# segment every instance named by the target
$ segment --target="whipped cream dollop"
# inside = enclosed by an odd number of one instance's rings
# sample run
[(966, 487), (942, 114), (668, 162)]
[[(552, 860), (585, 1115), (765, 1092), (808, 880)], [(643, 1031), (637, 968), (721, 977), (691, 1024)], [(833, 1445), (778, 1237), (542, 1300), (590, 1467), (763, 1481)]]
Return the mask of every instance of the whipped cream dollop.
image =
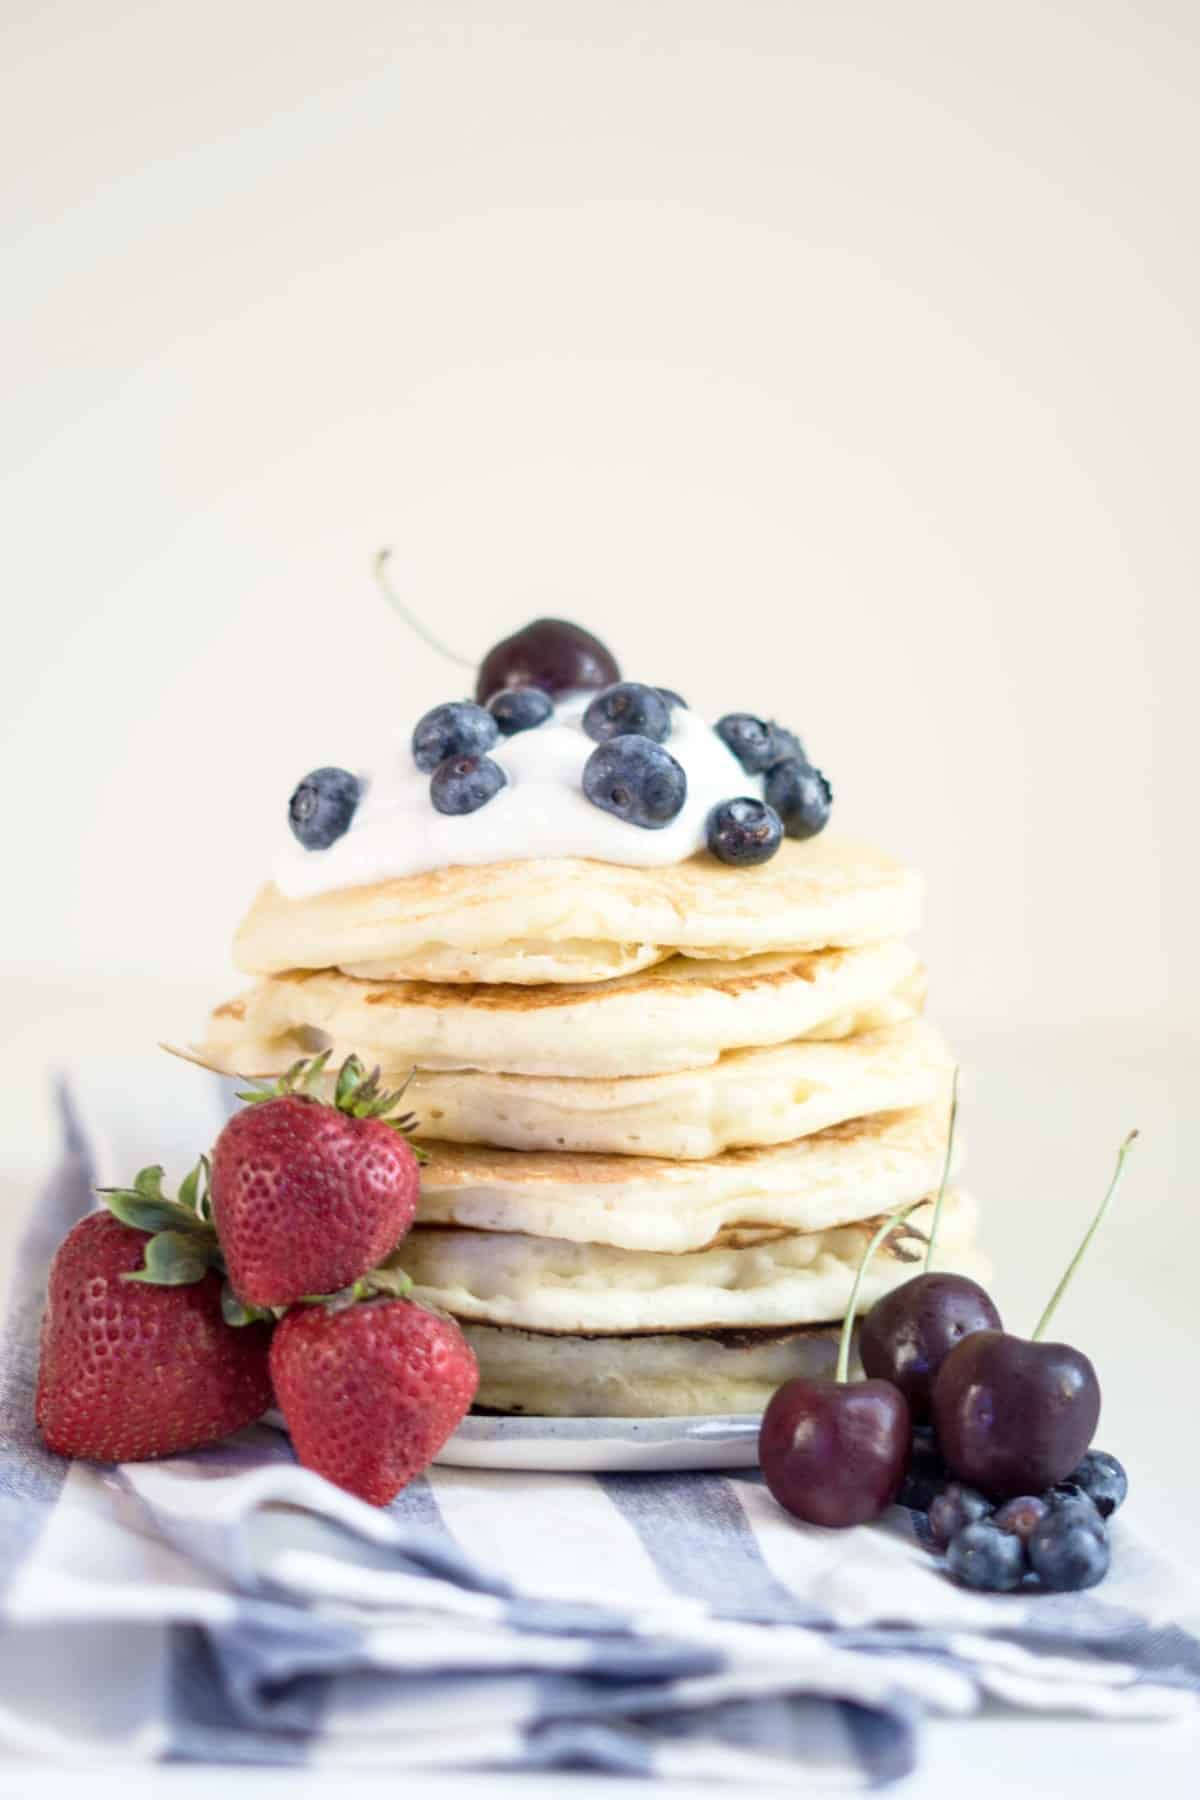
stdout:
[(682, 765), (687, 778), (687, 799), (680, 813), (661, 829), (646, 829), (617, 818), (589, 801), (582, 789), (583, 768), (597, 744), (582, 730), (583, 715), (594, 694), (566, 696), (543, 724), (500, 740), (487, 754), (506, 772), (506, 786), (473, 813), (454, 816), (437, 813), (430, 798), (430, 776), (417, 770), (411, 751), (412, 728), (398, 730), (391, 749), (373, 765), (356, 771), (363, 783), (362, 797), (348, 830), (327, 849), (307, 850), (297, 845), (280, 858), (272, 874), (283, 895), (295, 898), (427, 872), (438, 868), (540, 858), (578, 857), (641, 867), (659, 867), (683, 861), (705, 848), (707, 816), (717, 803), (740, 796), (763, 797), (763, 777), (747, 774), (713, 729), (697, 715), (681, 706), (671, 710), (672, 729), (664, 748)]

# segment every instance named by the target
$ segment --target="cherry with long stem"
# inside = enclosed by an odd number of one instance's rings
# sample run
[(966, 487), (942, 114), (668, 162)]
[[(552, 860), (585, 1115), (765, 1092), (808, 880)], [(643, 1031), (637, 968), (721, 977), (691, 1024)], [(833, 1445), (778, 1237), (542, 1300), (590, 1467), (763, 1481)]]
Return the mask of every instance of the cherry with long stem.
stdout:
[(620, 679), (620, 667), (605, 644), (585, 629), (564, 619), (537, 618), (491, 648), (477, 666), (447, 646), (427, 627), (397, 591), (389, 575), (390, 551), (385, 548), (376, 553), (373, 567), (377, 585), (390, 606), (426, 644), (448, 660), (473, 672), (476, 702), (485, 704), (503, 689), (535, 687), (554, 699), (569, 693), (603, 689)]
[(896, 1497), (904, 1477), (911, 1443), (911, 1413), (905, 1396), (894, 1384), (880, 1380), (848, 1381), (849, 1363), (858, 1300), (865, 1271), (882, 1242), (924, 1202), (916, 1201), (892, 1214), (872, 1235), (860, 1260), (843, 1321), (834, 1379), (799, 1377), (785, 1383), (772, 1397), (764, 1413), (759, 1436), (759, 1459), (768, 1489), (784, 1508), (809, 1523), (844, 1528), (876, 1519)]
[(1090, 1447), (1100, 1415), (1101, 1390), (1091, 1359), (1070, 1345), (1045, 1341), (1044, 1332), (1114, 1199), (1136, 1132), (1123, 1141), (1112, 1179), (1080, 1245), (1029, 1340), (998, 1330), (982, 1330), (966, 1338), (946, 1356), (932, 1386), (932, 1416), (941, 1452), (955, 1476), (996, 1500), (1041, 1493), (1071, 1476)]

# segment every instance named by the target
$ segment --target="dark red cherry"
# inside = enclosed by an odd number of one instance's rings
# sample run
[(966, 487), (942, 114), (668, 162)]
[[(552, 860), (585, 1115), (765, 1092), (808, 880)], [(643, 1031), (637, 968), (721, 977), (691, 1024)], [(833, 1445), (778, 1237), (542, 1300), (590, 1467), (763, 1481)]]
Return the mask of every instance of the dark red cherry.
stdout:
[(912, 1428), (908, 1403), (899, 1389), (884, 1381), (843, 1382), (833, 1379), (799, 1377), (786, 1382), (769, 1400), (759, 1431), (759, 1459), (767, 1487), (778, 1502), (797, 1517), (819, 1526), (846, 1527), (873, 1521), (895, 1500), (903, 1481), (911, 1443)]
[(999, 1330), (982, 1330), (962, 1339), (944, 1358), (932, 1385), (932, 1417), (938, 1445), (948, 1465), (959, 1479), (996, 1500), (1043, 1492), (1063, 1480), (1078, 1466), (1095, 1433), (1102, 1398), (1095, 1370), (1087, 1356), (1067, 1345), (1023, 1339)]
[(906, 1394), (915, 1424), (929, 1419), (931, 1383), (948, 1352), (964, 1337), (975, 1331), (1003, 1328), (999, 1312), (985, 1290), (971, 1279), (947, 1272), (921, 1273), (884, 1295), (873, 1307), (860, 1328), (859, 1355), (867, 1376), (892, 1382)]
[(585, 629), (562, 619), (543, 618), (534, 621), (493, 647), (484, 658), (477, 677), (476, 698), (481, 705), (502, 689), (535, 686), (556, 697), (569, 691), (601, 689), (621, 680), (618, 664), (604, 644)]

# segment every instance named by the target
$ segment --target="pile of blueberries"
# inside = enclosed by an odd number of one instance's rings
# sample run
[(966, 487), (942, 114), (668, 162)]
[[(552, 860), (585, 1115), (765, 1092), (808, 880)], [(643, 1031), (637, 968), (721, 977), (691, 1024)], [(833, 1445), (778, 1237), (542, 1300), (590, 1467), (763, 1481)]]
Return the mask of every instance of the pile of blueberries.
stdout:
[[(667, 748), (674, 712), (687, 704), (674, 690), (619, 679), (619, 669), (607, 649), (589, 634), (562, 620), (540, 620), (493, 648), (480, 667), (475, 700), (446, 702), (426, 712), (415, 728), (411, 749), (418, 769), (430, 775), (431, 805), (444, 815), (470, 814), (487, 804), (507, 782), (504, 770), (489, 754), (499, 740), (546, 723), (560, 694), (597, 689), (583, 716), (583, 730), (597, 744), (583, 770), (582, 787), (589, 802), (640, 829), (661, 829), (678, 816), (687, 800), (687, 773)], [(716, 731), (747, 773), (764, 777), (765, 799), (739, 795), (714, 806), (705, 825), (708, 848), (723, 862), (739, 866), (762, 864), (776, 853), (784, 836), (811, 838), (827, 824), (832, 802), (830, 784), (809, 762), (798, 737), (778, 725), (745, 713), (730, 713), (717, 722)], [(288, 817), (295, 836), (308, 849), (325, 849), (348, 829), (361, 794), (358, 778), (342, 768), (322, 768), (305, 777), (291, 798)]]
[(1127, 1497), (1127, 1473), (1114, 1455), (1091, 1449), (1065, 1480), (1038, 1495), (1021, 1495), (997, 1504), (975, 1489), (955, 1481), (941, 1457), (931, 1430), (919, 1429), (914, 1434), (912, 1458), (897, 1501), (924, 1518), (932, 1545), (945, 1554), (947, 1571), (959, 1584), (982, 1591), (1008, 1591), (1034, 1583), (1047, 1591), (1068, 1591), (1092, 1587), (1105, 1577), (1110, 1561), (1107, 1521)]

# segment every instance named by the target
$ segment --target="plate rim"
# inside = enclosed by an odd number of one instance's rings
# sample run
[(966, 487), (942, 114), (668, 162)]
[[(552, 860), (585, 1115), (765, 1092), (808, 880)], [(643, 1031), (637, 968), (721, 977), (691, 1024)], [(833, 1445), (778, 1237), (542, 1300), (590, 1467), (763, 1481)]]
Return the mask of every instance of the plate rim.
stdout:
[(678, 1417), (513, 1415), (467, 1415), (451, 1436), (464, 1442), (485, 1443), (492, 1441), (534, 1441), (550, 1438), (617, 1442), (635, 1440), (658, 1443), (745, 1440), (757, 1435), (761, 1422), (760, 1414), (683, 1415)]

